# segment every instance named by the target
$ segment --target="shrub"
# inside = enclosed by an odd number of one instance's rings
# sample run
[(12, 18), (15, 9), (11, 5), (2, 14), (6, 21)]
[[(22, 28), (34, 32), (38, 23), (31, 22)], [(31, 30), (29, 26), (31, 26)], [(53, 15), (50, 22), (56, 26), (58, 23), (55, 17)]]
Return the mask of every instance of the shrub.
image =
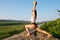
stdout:
[(60, 19), (57, 19), (57, 20), (44, 23), (45, 24), (41, 25), (40, 29), (44, 30), (48, 32), (54, 36), (55, 37), (60, 38), (59, 35), (60, 37)]

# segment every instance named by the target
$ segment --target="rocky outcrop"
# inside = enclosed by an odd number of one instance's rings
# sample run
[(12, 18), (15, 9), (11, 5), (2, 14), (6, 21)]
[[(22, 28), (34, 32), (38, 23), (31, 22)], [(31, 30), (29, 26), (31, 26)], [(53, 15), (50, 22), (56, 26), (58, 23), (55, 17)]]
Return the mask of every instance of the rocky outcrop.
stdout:
[(25, 35), (27, 33), (25, 31), (19, 34), (17, 34), (11, 37), (3, 39), (1, 40), (60, 40), (60, 39), (52, 37), (48, 38), (47, 35), (46, 35), (42, 33), (40, 33), (34, 30), (34, 31), (31, 32), (31, 36), (29, 36), (29, 37)]

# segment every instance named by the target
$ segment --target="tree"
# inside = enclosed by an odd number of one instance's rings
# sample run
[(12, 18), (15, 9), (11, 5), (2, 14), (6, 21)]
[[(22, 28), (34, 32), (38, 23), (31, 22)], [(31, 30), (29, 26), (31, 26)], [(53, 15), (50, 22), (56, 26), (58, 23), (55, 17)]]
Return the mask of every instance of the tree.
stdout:
[(60, 15), (60, 10), (57, 10), (58, 13), (59, 11), (59, 17)]
[[(59, 18), (60, 20), (60, 10), (57, 10), (58, 13), (59, 11)], [(58, 22), (59, 25), (59, 20)]]

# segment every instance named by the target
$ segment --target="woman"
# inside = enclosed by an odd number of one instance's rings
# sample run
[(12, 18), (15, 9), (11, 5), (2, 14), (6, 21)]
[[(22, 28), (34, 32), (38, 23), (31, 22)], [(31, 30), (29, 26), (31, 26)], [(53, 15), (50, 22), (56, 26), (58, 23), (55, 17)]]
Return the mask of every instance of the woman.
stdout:
[(30, 34), (29, 29), (33, 28), (37, 30), (39, 32), (40, 32), (44, 33), (48, 35), (48, 37), (51, 37), (51, 35), (45, 31), (44, 30), (40, 30), (35, 22), (37, 17), (36, 7), (37, 3), (35, 0), (34, 3), (33, 1), (34, 6), (32, 10), (32, 13), (31, 24), (27, 25), (25, 25), (25, 30), (26, 28), (27, 34), (25, 35), (30, 36)]

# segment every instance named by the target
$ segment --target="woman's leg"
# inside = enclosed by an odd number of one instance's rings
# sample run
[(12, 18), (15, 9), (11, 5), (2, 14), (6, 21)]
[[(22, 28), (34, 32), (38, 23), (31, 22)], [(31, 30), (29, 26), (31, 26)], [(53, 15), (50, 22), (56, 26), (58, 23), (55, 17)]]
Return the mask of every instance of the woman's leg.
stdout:
[(26, 28), (27, 34), (26, 35), (30, 36), (30, 34), (29, 29), (34, 28), (34, 25), (32, 24), (28, 25), (25, 25), (25, 30)]
[(37, 26), (36, 30), (39, 32), (40, 32), (44, 33), (48, 35), (47, 37), (51, 37), (52, 35), (43, 30), (40, 30)]
[(26, 35), (30, 36), (29, 28), (28, 25), (25, 25), (25, 27), (27, 34)]

